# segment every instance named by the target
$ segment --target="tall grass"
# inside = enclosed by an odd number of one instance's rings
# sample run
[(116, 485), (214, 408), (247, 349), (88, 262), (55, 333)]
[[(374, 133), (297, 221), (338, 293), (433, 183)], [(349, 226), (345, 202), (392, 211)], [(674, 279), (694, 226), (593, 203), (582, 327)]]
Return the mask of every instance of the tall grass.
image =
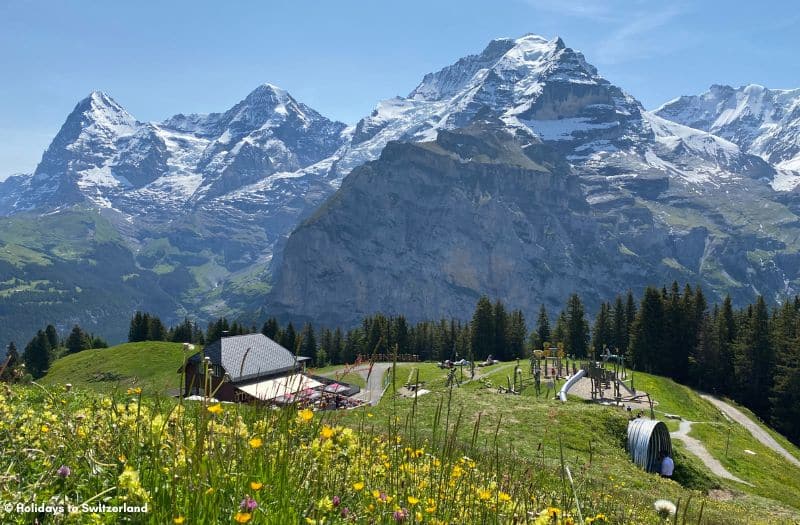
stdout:
[[(328, 523), (477, 523), (482, 524), (659, 523), (650, 500), (610, 500), (594, 487), (581, 486), (581, 475), (567, 468), (563, 447), (547, 453), (560, 457), (558, 462), (546, 461), (544, 447), (540, 457), (521, 458), (499, 441), (500, 419), (488, 439), (482, 439), (482, 417), (468, 424), (462, 408), (454, 402), (452, 387), (443, 392), (430, 419), (418, 413), (416, 399), (405, 418), (396, 409), (387, 424), (377, 424), (370, 408), (361, 409), (355, 424), (342, 426), (336, 412), (316, 412), (297, 406), (278, 408), (232, 404), (190, 403), (146, 394), (137, 388), (105, 395), (56, 387), (0, 386), (0, 502), (47, 504), (80, 508), (80, 504), (145, 507), (147, 512), (77, 512), (56, 516), (49, 512), (3, 512), (1, 523), (209, 523), (315, 524)], [(208, 398), (214, 394), (206, 384)], [(466, 432), (471, 439), (459, 439)]]

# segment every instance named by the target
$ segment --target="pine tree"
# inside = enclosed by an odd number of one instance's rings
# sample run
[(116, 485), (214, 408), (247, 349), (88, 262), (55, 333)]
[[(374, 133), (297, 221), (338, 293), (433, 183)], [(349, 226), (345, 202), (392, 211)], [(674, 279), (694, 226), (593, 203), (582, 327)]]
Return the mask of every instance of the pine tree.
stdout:
[(568, 300), (566, 310), (566, 331), (564, 343), (566, 354), (578, 357), (584, 357), (588, 355), (589, 332), (589, 326), (585, 316), (584, 308), (579, 296), (573, 293)]
[(27, 370), (35, 379), (39, 378), (45, 375), (49, 368), (53, 357), (48, 338), (43, 330), (39, 330), (34, 338), (27, 345), (23, 353), (23, 360)]
[(82, 330), (80, 326), (75, 325), (66, 340), (65, 345), (68, 353), (72, 354), (75, 353), (92, 348), (92, 342), (88, 335)]
[(476, 359), (484, 359), (490, 355), (496, 357), (494, 347), (495, 340), (494, 335), (494, 314), (491, 302), (488, 297), (482, 296), (478, 301), (471, 322), (471, 350)]
[(612, 339), (613, 337), (613, 327), (610, 306), (606, 303), (601, 303), (601, 305), (594, 322), (592, 338), (592, 349), (595, 356), (600, 357), (603, 353), (604, 349), (613, 347)]
[(697, 338), (696, 343), (690, 354), (687, 369), (687, 377), (696, 388), (717, 393), (719, 389), (719, 375), (711, 372), (720, 369), (718, 328), (717, 319), (719, 312), (716, 308), (713, 317), (706, 314), (700, 322), (697, 331)]
[(535, 333), (538, 335), (538, 344), (534, 344), (535, 348), (541, 348), (541, 345), (545, 342), (550, 341), (551, 337), (551, 332), (548, 314), (544, 304), (540, 306)]
[(142, 312), (137, 310), (131, 320), (128, 337), (128, 342), (138, 342), (146, 340), (148, 328)]
[(156, 316), (150, 316), (148, 320), (146, 340), (153, 341), (162, 341), (166, 340), (167, 331), (161, 320)]
[(685, 373), (689, 356), (689, 347), (687, 339), (687, 318), (683, 302), (677, 282), (674, 281), (669, 292), (664, 300), (664, 331), (663, 354), (658, 356), (658, 373), (675, 379), (679, 381), (685, 381)]
[(778, 348), (773, 386), (770, 399), (771, 407), (771, 422), (774, 427), (795, 443), (800, 443), (800, 320), (796, 306), (792, 304), (793, 314), (783, 313), (777, 329), (780, 333), (776, 337)]
[(322, 352), (320, 354), (317, 344), (315, 332), (312, 325), (307, 322), (304, 326), (300, 336), (299, 345), (299, 355), (314, 359), (315, 366), (322, 367), (327, 365), (327, 355), (324, 348), (321, 348)]
[(59, 338), (57, 332), (55, 328), (52, 324), (48, 324), (45, 330), (46, 335), (51, 348), (54, 350), (60, 346), (59, 342)]
[(205, 338), (208, 345), (219, 340), (224, 336), (232, 335), (230, 332), (230, 327), (226, 318), (222, 317), (213, 322), (209, 323), (207, 334)]
[(286, 328), (282, 333), (280, 339), (279, 344), (291, 352), (296, 353), (297, 349), (296, 345), (297, 341), (297, 334), (293, 325), (290, 321)]
[(558, 317), (554, 328), (551, 333), (550, 343), (560, 343), (565, 342), (567, 335), (568, 328), (567, 327), (567, 316), (566, 311), (562, 310)]
[(394, 341), (397, 346), (399, 354), (408, 354), (410, 349), (409, 334), (408, 324), (405, 317), (401, 315), (394, 319), (393, 324), (393, 337)]
[(0, 376), (0, 380), (8, 381), (14, 377), (14, 373), (17, 367), (20, 363), (20, 357), (18, 351), (14, 342), (13, 341), (8, 344), (6, 355), (6, 359), (0, 362), (0, 368), (5, 364), (5, 368)]
[(660, 360), (663, 356), (663, 330), (664, 316), (662, 295), (656, 288), (648, 287), (644, 293), (641, 306), (637, 313), (632, 326), (629, 347), (629, 354), (632, 358), (634, 368), (650, 373), (659, 373)]
[(611, 337), (611, 345), (614, 349), (614, 353), (621, 355), (626, 353), (628, 345), (628, 329), (625, 308), (621, 296), (617, 294), (611, 315), (612, 332)]
[(343, 334), (341, 328), (337, 327), (333, 334), (333, 342), (332, 340), (334, 354), (336, 357), (335, 364), (344, 364), (348, 363), (345, 354), (344, 339)]
[(91, 348), (93, 349), (108, 348), (108, 344), (106, 340), (105, 340), (99, 336), (95, 336), (94, 334), (90, 334), (89, 338), (91, 342)]
[(279, 325), (277, 321), (274, 317), (270, 317), (264, 324), (262, 327), (261, 333), (270, 339), (275, 341), (278, 335), (279, 331)]
[(744, 330), (739, 335), (734, 346), (735, 352), (735, 367), (738, 384), (739, 400), (754, 411), (759, 417), (765, 418), (769, 416), (769, 396), (772, 390), (774, 363), (774, 355), (770, 339), (769, 316), (763, 296), (758, 296), (755, 306), (750, 307)]
[(737, 336), (736, 325), (736, 321), (732, 306), (732, 301), (730, 296), (726, 296), (716, 321), (715, 334), (717, 340), (716, 345), (718, 353), (718, 387), (722, 393), (734, 397), (736, 389), (735, 370), (734, 342)]
[(347, 332), (344, 343), (344, 349), (342, 353), (342, 360), (346, 363), (354, 363), (360, 354), (359, 350), (360, 344), (360, 330), (354, 329)]
[(507, 338), (508, 354), (508, 359), (522, 358), (526, 358), (525, 346), (525, 342), (527, 334), (527, 328), (524, 316), (521, 310), (514, 310), (509, 318)]
[(628, 346), (630, 346), (630, 335), (631, 331), (637, 312), (635, 300), (632, 291), (628, 290), (626, 298), (625, 310), (626, 328), (626, 332), (628, 335)]
[(514, 358), (509, 351), (507, 338), (508, 326), (508, 316), (505, 307), (501, 301), (497, 300), (493, 307), (493, 323), (494, 333), (493, 352), (497, 359), (504, 361)]

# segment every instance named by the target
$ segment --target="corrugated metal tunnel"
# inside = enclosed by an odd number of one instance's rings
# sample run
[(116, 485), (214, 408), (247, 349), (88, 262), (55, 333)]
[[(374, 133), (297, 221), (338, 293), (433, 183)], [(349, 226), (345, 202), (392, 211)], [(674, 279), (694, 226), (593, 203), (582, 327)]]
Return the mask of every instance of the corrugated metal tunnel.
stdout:
[(627, 434), (627, 445), (630, 457), (636, 465), (649, 472), (658, 472), (660, 467), (659, 455), (662, 451), (671, 456), (672, 452), (670, 433), (664, 422), (643, 418), (636, 418), (629, 422)]

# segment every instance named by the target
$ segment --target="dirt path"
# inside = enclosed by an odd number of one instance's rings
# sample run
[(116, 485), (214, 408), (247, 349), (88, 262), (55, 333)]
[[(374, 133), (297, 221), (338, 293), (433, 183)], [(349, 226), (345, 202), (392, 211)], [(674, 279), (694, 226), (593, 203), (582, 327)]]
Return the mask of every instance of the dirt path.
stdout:
[(392, 363), (385, 362), (373, 363), (371, 374), (369, 372), (369, 366), (360, 367), (352, 371), (359, 373), (367, 382), (366, 387), (353, 397), (362, 400), (371, 405), (376, 405), (382, 397), (384, 391), (382, 382), (385, 373), (392, 365)]
[(793, 455), (777, 442), (773, 437), (741, 411), (729, 404), (719, 399), (709, 395), (701, 394), (702, 398), (710, 402), (726, 415), (747, 429), (752, 434), (755, 439), (784, 457), (791, 463), (800, 467), (800, 460)]
[(681, 420), (679, 430), (670, 434), (673, 439), (677, 439), (683, 442), (687, 450), (699, 458), (716, 476), (752, 486), (753, 485), (737, 477), (728, 471), (717, 459), (713, 457), (705, 447), (702, 442), (688, 435), (691, 429), (692, 421)]

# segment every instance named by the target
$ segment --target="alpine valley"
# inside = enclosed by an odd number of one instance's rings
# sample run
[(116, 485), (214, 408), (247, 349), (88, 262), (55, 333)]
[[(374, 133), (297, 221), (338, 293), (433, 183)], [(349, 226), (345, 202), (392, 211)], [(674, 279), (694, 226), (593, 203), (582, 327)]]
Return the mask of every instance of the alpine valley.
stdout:
[(329, 120), (275, 86), (263, 84), (228, 111), (203, 115), (177, 115), (160, 122), (139, 122), (106, 93), (94, 92), (76, 105), (33, 173), (13, 176), (0, 184), (0, 341), (24, 340), (44, 322), (55, 322), (61, 331), (76, 323), (118, 341), (125, 337), (131, 310), (148, 310), (173, 323), (185, 316), (203, 321), (221, 315), (251, 320), (267, 314), (330, 325), (350, 325), (370, 313), (402, 314), (413, 320), (446, 317), (468, 318), (480, 294), (499, 298), (533, 318), (540, 303), (556, 309), (570, 292), (579, 292), (590, 306), (623, 290), (676, 281), (698, 283), (713, 299), (728, 294), (741, 305), (760, 293), (773, 303), (800, 290), (800, 91), (712, 86), (706, 94), (677, 98), (651, 113), (561, 40), (527, 36), (494, 40), (482, 51), (426, 76), (408, 96), (381, 101), (370, 115), (351, 126)]

